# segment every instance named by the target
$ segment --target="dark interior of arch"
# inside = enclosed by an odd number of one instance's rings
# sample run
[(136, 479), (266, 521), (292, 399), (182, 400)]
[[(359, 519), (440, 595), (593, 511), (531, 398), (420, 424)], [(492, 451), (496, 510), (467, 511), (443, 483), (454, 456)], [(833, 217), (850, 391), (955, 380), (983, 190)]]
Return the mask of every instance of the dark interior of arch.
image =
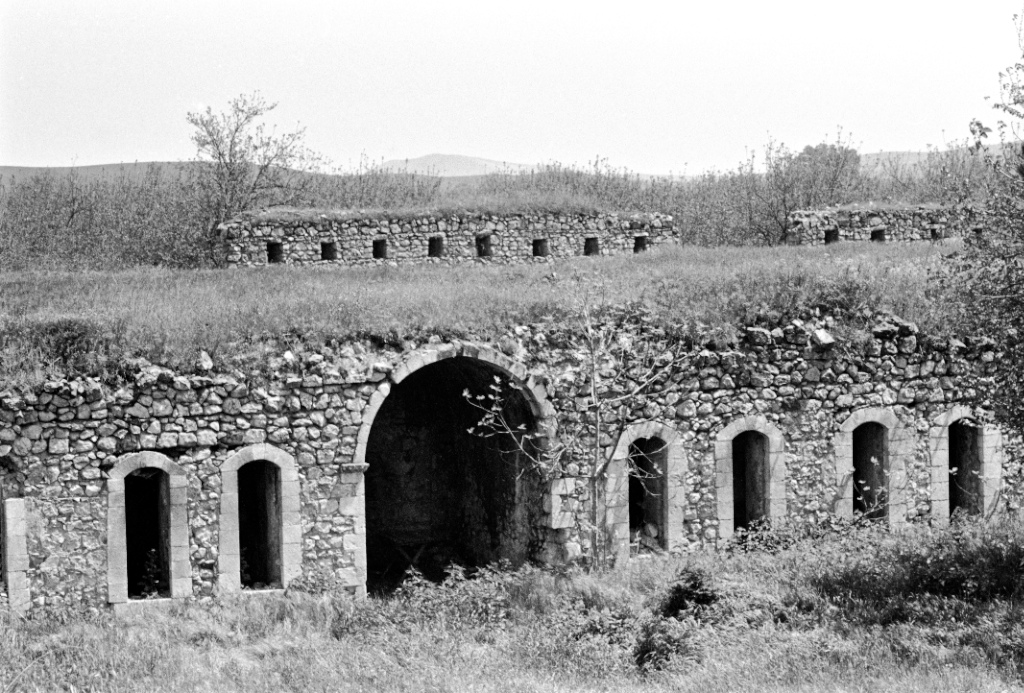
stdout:
[(242, 586), (255, 589), (281, 587), (281, 516), (280, 473), (277, 465), (263, 460), (256, 460), (243, 465), (238, 471), (239, 548), (241, 565), (240, 576)]
[(667, 445), (661, 438), (653, 437), (635, 440), (629, 447), (629, 520), (631, 541), (638, 541), (641, 548), (666, 548), (666, 478)]
[(960, 420), (949, 426), (949, 508), (951, 517), (954, 513), (978, 514), (982, 512), (980, 437), (980, 430), (977, 425), (970, 421)]
[(857, 427), (853, 433), (853, 511), (869, 519), (884, 519), (887, 515), (887, 506), (888, 432), (885, 426), (876, 422), (868, 422)]
[(746, 431), (733, 438), (732, 447), (733, 495), (735, 529), (747, 529), (751, 523), (768, 517), (768, 438), (757, 431)]
[[(453, 562), (472, 569), (503, 559), (518, 564), (528, 557), (532, 508), (523, 499), (537, 496), (529, 457), (520, 452), (513, 437), (505, 431), (488, 437), (468, 432), (480, 423), (482, 415), (463, 394), (487, 395), (495, 384), (503, 389), (503, 415), (512, 429), (533, 432), (537, 424), (522, 393), (508, 387), (508, 379), (486, 362), (466, 357), (445, 359), (417, 370), (393, 387), (374, 418), (367, 446), (365, 488), (368, 576), (368, 588), (371, 593), (388, 592), (399, 584), (410, 566), (431, 579), (442, 579)], [(475, 400), (488, 407), (488, 400)]]
[(170, 506), (169, 475), (162, 470), (154, 468), (141, 468), (125, 476), (125, 501), (128, 591), (129, 598), (142, 598), (155, 595), (162, 597), (170, 597)]

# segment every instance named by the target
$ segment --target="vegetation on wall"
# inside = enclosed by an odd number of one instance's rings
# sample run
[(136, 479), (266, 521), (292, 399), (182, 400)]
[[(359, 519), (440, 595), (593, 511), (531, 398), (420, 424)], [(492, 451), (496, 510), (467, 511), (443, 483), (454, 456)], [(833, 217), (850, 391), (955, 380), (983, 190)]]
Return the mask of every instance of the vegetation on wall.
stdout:
[(883, 309), (917, 322), (922, 330), (941, 335), (949, 330), (942, 298), (928, 281), (948, 247), (925, 244), (850, 244), (840, 246), (712, 249), (670, 247), (636, 255), (573, 259), (557, 265), (467, 266), (456, 272), (445, 266), (345, 269), (282, 266), (237, 271), (144, 269), (115, 272), (24, 272), (0, 274), (0, 382), (33, 382), (63, 373), (105, 373), (116, 369), (120, 359), (136, 356), (188, 370), (201, 349), (226, 367), (257, 367), (269, 351), (301, 342), (311, 349), (334, 341), (369, 338), (395, 344), (430, 337), (488, 340), (500, 337), (518, 323), (566, 320), (574, 315), (574, 296), (601, 286), (596, 308), (635, 303), (650, 308), (657, 320), (694, 340), (729, 339), (738, 327), (764, 316), (776, 320), (822, 313), (836, 316), (838, 329), (853, 329)]

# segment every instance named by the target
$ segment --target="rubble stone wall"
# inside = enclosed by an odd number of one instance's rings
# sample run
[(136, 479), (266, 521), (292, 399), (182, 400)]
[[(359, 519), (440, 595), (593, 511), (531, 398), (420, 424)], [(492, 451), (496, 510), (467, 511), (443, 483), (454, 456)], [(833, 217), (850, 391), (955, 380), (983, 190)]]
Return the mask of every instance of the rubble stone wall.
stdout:
[(874, 241), (879, 242), (936, 241), (951, 238), (968, 237), (982, 232), (981, 215), (972, 209), (945, 207), (922, 206), (915, 208), (830, 209), (793, 212), (790, 216), (786, 242), (796, 245), (819, 245), (842, 241)]
[[(310, 353), (283, 353), (260, 376), (213, 372), (208, 361), (186, 374), (142, 363), (130, 381), (112, 385), (85, 378), (51, 382), (33, 391), (0, 391), (0, 495), (24, 508), (22, 526), (13, 507), (3, 540), (6, 548), (16, 543), (11, 524), (23, 527), (26, 561), (6, 565), (10, 606), (26, 611), (117, 603), (108, 587), (116, 539), (108, 528), (117, 492), (112, 473), (140, 452), (157, 453), (185, 473), (181, 496), (187, 516), (187, 595), (199, 598), (227, 591), (219, 573), (237, 590), (237, 556), (221, 556), (226, 505), (225, 473), (237, 466), (238, 454), (294, 459), (299, 501), (291, 532), (297, 555), (284, 580), (330, 581), (361, 595), (366, 581), (365, 449), (377, 410), (404, 377), (445, 359), (458, 358), (488, 364), (526, 394), (541, 434), (588, 451), (595, 439), (610, 465), (608, 479), (591, 484), (593, 461), (585, 452), (564, 457), (545, 474), (544, 490), (521, 502), (531, 505), (530, 557), (549, 564), (572, 560), (592, 550), (580, 527), (596, 491), (610, 554), (625, 560), (629, 554), (626, 456), (633, 439), (656, 437), (672, 446), (666, 464), (668, 498), (662, 527), (669, 552), (718, 543), (732, 533), (721, 458), (733, 435), (752, 429), (772, 436), (770, 517), (813, 522), (844, 511), (850, 463), (843, 433), (861, 419), (889, 423), (894, 468), (891, 523), (945, 518), (934, 505), (948, 502), (940, 485), (949, 452), (941, 447), (944, 428), (967, 416), (985, 427), (989, 414), (976, 406), (976, 382), (995, 375), (999, 360), (992, 344), (932, 340), (908, 323), (881, 321), (859, 341), (835, 340), (830, 321), (747, 328), (736, 344), (698, 345), (638, 322), (625, 330), (602, 376), (608, 403), (595, 429), (590, 399), (588, 360), (582, 340), (554, 324), (520, 325), (490, 346), (433, 339), (398, 350), (360, 342)], [(984, 440), (988, 503), (1016, 511), (1023, 489), (999, 481), (1005, 459), (1000, 431), (987, 424)]]
[(286, 264), (365, 265), (403, 263), (485, 261), (515, 263), (584, 255), (609, 255), (634, 252), (679, 241), (670, 216), (658, 214), (561, 214), (531, 213), (511, 215), (487, 214), (428, 214), (405, 216), (360, 216), (356, 213), (268, 212), (243, 215), (220, 226), (219, 233), (224, 242), (226, 265), (233, 267), (281, 263)]

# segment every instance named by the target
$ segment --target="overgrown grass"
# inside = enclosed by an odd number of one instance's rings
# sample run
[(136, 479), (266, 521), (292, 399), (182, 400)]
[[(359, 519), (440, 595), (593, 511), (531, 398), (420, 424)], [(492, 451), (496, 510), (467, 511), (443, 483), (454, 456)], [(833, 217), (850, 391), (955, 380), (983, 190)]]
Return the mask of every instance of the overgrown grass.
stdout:
[(635, 256), (588, 258), (525, 266), (465, 265), (458, 268), (423, 266), (366, 269), (269, 267), (233, 271), (140, 269), (118, 272), (25, 272), (0, 275), (0, 377), (9, 383), (61, 372), (101, 372), (126, 356), (141, 356), (155, 362), (188, 367), (202, 349), (224, 364), (244, 365), (261, 358), (267, 349), (300, 342), (315, 348), (335, 340), (367, 337), (392, 343), (428, 337), (486, 339), (501, 335), (515, 324), (554, 320), (572, 324), (583, 300), (594, 307), (630, 303), (646, 305), (660, 321), (696, 338), (750, 322), (758, 315), (795, 316), (818, 310), (851, 318), (887, 309), (932, 331), (946, 329), (941, 303), (927, 279), (944, 251), (928, 245), (848, 244), (826, 247), (720, 248), (673, 247)]
[[(874, 528), (848, 528), (839, 534), (800, 542), (776, 553), (697, 553), (684, 558), (636, 558), (617, 570), (587, 574), (576, 570), (549, 572), (530, 567), (504, 572), (485, 570), (468, 580), (459, 571), (442, 586), (412, 578), (393, 598), (357, 602), (331, 593), (257, 597), (253, 595), (179, 607), (174, 611), (116, 620), (108, 614), (4, 624), (0, 631), (0, 685), (4, 691), (94, 690), (213, 691), (349, 690), (398, 691), (566, 691), (570, 690), (701, 691), (935, 690), (1002, 691), (1020, 687), (1024, 634), (1016, 597), (1000, 588), (941, 595), (932, 588), (933, 578), (950, 570), (972, 571), (978, 556), (1019, 585), (1024, 574), (1018, 558), (1024, 547), (1024, 529), (1017, 521), (940, 531), (917, 528), (896, 536)], [(918, 585), (911, 588), (892, 566), (895, 562), (917, 566)], [(877, 619), (885, 603), (902, 605), (902, 618)], [(943, 563), (927, 561), (939, 550)], [(843, 590), (846, 579), (861, 587)]]

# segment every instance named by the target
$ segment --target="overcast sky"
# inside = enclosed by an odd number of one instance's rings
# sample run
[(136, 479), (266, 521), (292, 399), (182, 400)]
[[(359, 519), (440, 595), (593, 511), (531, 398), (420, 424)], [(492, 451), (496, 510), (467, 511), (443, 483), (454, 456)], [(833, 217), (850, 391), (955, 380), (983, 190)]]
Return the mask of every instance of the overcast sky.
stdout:
[(985, 97), (998, 95), (998, 72), (1021, 57), (1012, 15), (1022, 11), (1022, 0), (932, 3), (904, 0), (643, 3), (477, 2), (258, 2), (0, 0), (0, 165), (56, 166), (190, 159), (194, 153), (185, 114), (209, 106), (221, 110), (232, 96), (256, 90), (279, 104), (270, 119), (283, 129), (305, 126), (308, 145), (346, 168), (364, 155), (375, 161), (437, 153), (462, 154), (519, 163), (559, 162), (585, 164), (599, 155), (615, 166), (652, 174), (730, 167), (772, 137), (794, 148), (819, 142), (842, 127), (861, 151), (916, 150), (966, 136), (970, 118), (996, 119)]

